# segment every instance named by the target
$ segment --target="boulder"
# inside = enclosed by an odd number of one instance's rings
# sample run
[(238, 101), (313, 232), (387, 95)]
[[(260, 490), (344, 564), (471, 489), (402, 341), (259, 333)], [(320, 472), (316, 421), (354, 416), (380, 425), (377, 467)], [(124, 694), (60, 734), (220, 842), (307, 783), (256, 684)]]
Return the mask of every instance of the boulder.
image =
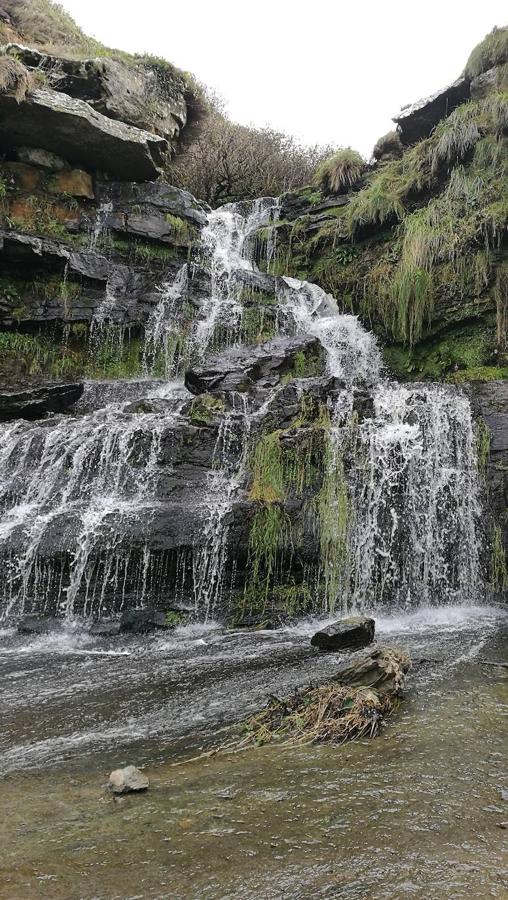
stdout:
[(464, 78), (460, 78), (454, 83), (430, 96), (407, 106), (403, 107), (400, 113), (392, 120), (397, 124), (402, 144), (409, 145), (429, 136), (440, 120), (447, 116), (459, 105), (469, 99), (470, 95), (469, 81)]
[(142, 182), (157, 178), (168, 147), (167, 140), (145, 131), (108, 118), (95, 110), (86, 102), (51, 90), (41, 89), (32, 92), (28, 98), (19, 104), (13, 96), (0, 95), (0, 150), (11, 151), (21, 146), (34, 146), (62, 156), (71, 163), (81, 165), (86, 169), (104, 171), (117, 178)]
[(31, 420), (40, 418), (50, 411), (59, 413), (64, 411), (81, 397), (84, 387), (83, 383), (72, 383), (58, 384), (46, 384), (20, 391), (4, 391), (0, 393), (0, 421), (7, 421), (19, 418), (23, 418)]
[(122, 794), (145, 791), (149, 788), (149, 781), (145, 774), (133, 765), (130, 765), (122, 769), (115, 770), (110, 774), (109, 779), (108, 786), (113, 793), (118, 794)]
[(303, 336), (294, 338), (276, 338), (259, 345), (236, 347), (211, 357), (201, 367), (189, 370), (185, 376), (185, 385), (192, 394), (213, 393), (219, 391), (235, 391), (244, 392), (255, 386), (263, 389), (273, 387), (285, 378), (323, 374), (325, 366), (324, 351), (318, 338), (310, 336)]
[(315, 633), (311, 640), (311, 645), (323, 651), (337, 651), (347, 649), (358, 649), (368, 645), (374, 640), (375, 621), (367, 617), (348, 617), (330, 625)]
[(29, 69), (44, 72), (49, 88), (87, 102), (105, 116), (160, 135), (169, 141), (175, 141), (187, 121), (187, 98), (192, 99), (184, 76), (168, 64), (163, 66), (149, 60), (130, 61), (110, 58), (72, 59), (50, 54), (16, 44), (9, 44), (6, 49), (8, 54), (15, 56)]
[(373, 150), (373, 156), (376, 161), (391, 161), (401, 157), (404, 150), (399, 132), (392, 130), (377, 140)]
[(129, 609), (124, 611), (121, 616), (119, 628), (120, 632), (127, 632), (137, 634), (150, 632), (159, 629), (167, 628), (165, 612), (148, 608), (146, 609)]
[(38, 147), (19, 147), (17, 151), (17, 157), (20, 162), (25, 163), (31, 166), (35, 166), (51, 172), (59, 172), (67, 168), (67, 163), (61, 157), (56, 154)]
[(100, 620), (93, 623), (89, 630), (90, 635), (97, 636), (102, 636), (106, 637), (118, 635), (120, 632), (120, 622), (112, 620)]
[(504, 92), (508, 91), (508, 68), (506, 65), (492, 68), (484, 72), (473, 79), (470, 86), (471, 98), (474, 100), (482, 99), (492, 93), (499, 91)]

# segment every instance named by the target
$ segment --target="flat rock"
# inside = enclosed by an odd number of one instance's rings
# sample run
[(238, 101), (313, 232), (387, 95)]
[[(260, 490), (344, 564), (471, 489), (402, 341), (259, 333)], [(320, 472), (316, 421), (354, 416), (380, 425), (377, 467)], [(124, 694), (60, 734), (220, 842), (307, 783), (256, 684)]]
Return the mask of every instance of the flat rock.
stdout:
[(84, 387), (83, 383), (68, 383), (66, 384), (47, 384), (20, 391), (6, 391), (0, 392), (0, 421), (8, 421), (19, 418), (34, 420), (42, 417), (48, 412), (63, 412), (81, 397)]
[(41, 635), (56, 631), (61, 630), (62, 626), (62, 620), (55, 617), (25, 616), (18, 622), (17, 629), (20, 634), (26, 634)]
[(311, 640), (311, 645), (323, 651), (336, 651), (346, 649), (358, 649), (368, 645), (374, 640), (375, 622), (372, 618), (364, 617), (348, 617), (330, 625), (315, 633)]
[(148, 790), (149, 784), (149, 780), (146, 775), (133, 765), (130, 765), (122, 769), (115, 770), (110, 774), (108, 785), (111, 791), (116, 794), (121, 794), (144, 791)]
[(309, 335), (295, 338), (276, 338), (259, 345), (244, 347), (235, 347), (223, 353), (215, 355), (206, 360), (203, 366), (188, 371), (185, 376), (185, 385), (191, 393), (198, 394), (206, 392), (211, 393), (219, 391), (247, 391), (255, 385), (268, 388), (276, 385), (285, 377), (298, 377), (311, 372), (300, 371), (312, 363), (312, 374), (316, 375), (324, 373), (324, 352), (318, 339)]
[(165, 139), (135, 127), (116, 121), (101, 114), (84, 101), (51, 90), (43, 89), (32, 92), (26, 100), (18, 104), (15, 98), (5, 95), (0, 95), (0, 149), (10, 151), (20, 146), (41, 148), (63, 157), (71, 163), (81, 165), (86, 169), (104, 171), (119, 179), (138, 181), (151, 181), (158, 177), (168, 144)]
[(89, 630), (90, 635), (97, 636), (114, 636), (120, 633), (120, 621), (97, 621), (92, 624)]

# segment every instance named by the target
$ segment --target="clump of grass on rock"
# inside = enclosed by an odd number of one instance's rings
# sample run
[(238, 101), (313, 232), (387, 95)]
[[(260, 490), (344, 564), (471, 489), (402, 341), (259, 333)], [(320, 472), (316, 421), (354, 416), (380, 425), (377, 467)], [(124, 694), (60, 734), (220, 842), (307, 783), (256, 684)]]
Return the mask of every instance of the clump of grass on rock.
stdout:
[(466, 77), (472, 79), (492, 68), (508, 62), (508, 27), (499, 28), (495, 27), (484, 39), (483, 41), (474, 48), (469, 57), (464, 72)]
[(0, 94), (7, 94), (14, 97), (18, 103), (21, 103), (25, 98), (31, 86), (30, 76), (27, 70), (19, 60), (9, 56), (0, 56)]
[(316, 184), (324, 194), (338, 194), (343, 193), (358, 183), (363, 173), (366, 164), (358, 152), (350, 148), (343, 148), (319, 164), (316, 170), (314, 178)]

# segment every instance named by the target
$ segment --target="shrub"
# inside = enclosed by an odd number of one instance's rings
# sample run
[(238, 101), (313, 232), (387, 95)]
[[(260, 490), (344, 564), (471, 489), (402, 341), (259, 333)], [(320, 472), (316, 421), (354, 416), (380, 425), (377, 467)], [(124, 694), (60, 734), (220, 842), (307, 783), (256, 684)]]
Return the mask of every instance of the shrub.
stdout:
[(502, 64), (508, 61), (508, 27), (494, 28), (484, 39), (481, 43), (474, 48), (468, 59), (464, 72), (465, 76), (472, 79), (491, 68)]
[(358, 152), (350, 148), (343, 148), (328, 158), (319, 163), (314, 175), (314, 180), (324, 194), (339, 194), (358, 183), (365, 167), (365, 162)]

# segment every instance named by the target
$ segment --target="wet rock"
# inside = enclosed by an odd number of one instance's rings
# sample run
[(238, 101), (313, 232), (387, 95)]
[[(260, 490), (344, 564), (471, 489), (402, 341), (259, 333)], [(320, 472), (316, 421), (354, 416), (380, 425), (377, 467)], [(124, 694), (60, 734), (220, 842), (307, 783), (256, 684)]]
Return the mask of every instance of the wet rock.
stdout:
[(15, 149), (20, 146), (36, 146), (62, 156), (71, 163), (80, 164), (87, 168), (107, 172), (117, 178), (142, 182), (157, 179), (168, 145), (164, 139), (142, 130), (108, 118), (95, 110), (86, 102), (49, 90), (36, 90), (31, 93), (28, 99), (18, 104), (15, 98), (5, 95), (0, 95), (0, 114), (3, 126), (0, 135), (0, 148), (5, 151)]
[(79, 169), (73, 169), (56, 174), (48, 181), (47, 188), (48, 192), (59, 195), (66, 194), (70, 196), (84, 198), (92, 200), (94, 197), (93, 180), (91, 175)]
[(133, 765), (130, 765), (122, 769), (115, 770), (110, 774), (108, 785), (111, 791), (116, 794), (124, 794), (128, 793), (146, 791), (149, 786), (149, 780), (146, 775)]
[(131, 609), (125, 610), (122, 614), (119, 625), (119, 631), (137, 634), (151, 632), (158, 629), (163, 629), (167, 627), (166, 618), (165, 613), (159, 610), (149, 609)]
[(55, 617), (26, 616), (18, 622), (17, 629), (20, 634), (35, 635), (41, 635), (60, 630), (62, 629), (62, 620)]
[(311, 639), (311, 645), (323, 651), (336, 651), (346, 649), (359, 649), (371, 643), (374, 639), (375, 621), (367, 617), (349, 617), (332, 624), (317, 632)]
[(19, 418), (32, 420), (43, 417), (47, 412), (63, 412), (67, 409), (81, 397), (84, 387), (83, 383), (69, 383), (65, 384), (46, 384), (25, 390), (0, 392), (0, 421), (8, 421)]
[(484, 99), (489, 94), (499, 91), (503, 92), (508, 91), (508, 71), (506, 66), (498, 66), (484, 72), (472, 80), (470, 88), (472, 100)]
[(254, 386), (264, 389), (274, 387), (284, 378), (299, 377), (324, 374), (324, 352), (319, 340), (311, 335), (293, 338), (277, 338), (257, 346), (237, 347), (212, 357), (205, 361), (204, 366), (187, 371), (185, 378), (185, 385), (191, 393), (198, 394), (206, 392), (229, 391), (245, 392)]
[(376, 161), (391, 161), (399, 158), (403, 155), (404, 148), (401, 141), (400, 134), (394, 130), (379, 138), (374, 147), (373, 151), (373, 155)]
[(440, 120), (447, 116), (459, 105), (469, 99), (470, 93), (469, 83), (465, 78), (460, 78), (452, 84), (430, 96), (405, 107), (401, 111), (393, 120), (398, 126), (401, 141), (405, 145), (410, 145), (423, 138), (428, 137)]
[(92, 624), (89, 630), (90, 635), (97, 636), (114, 636), (120, 634), (120, 622), (118, 621), (104, 620), (106, 621), (97, 621)]

